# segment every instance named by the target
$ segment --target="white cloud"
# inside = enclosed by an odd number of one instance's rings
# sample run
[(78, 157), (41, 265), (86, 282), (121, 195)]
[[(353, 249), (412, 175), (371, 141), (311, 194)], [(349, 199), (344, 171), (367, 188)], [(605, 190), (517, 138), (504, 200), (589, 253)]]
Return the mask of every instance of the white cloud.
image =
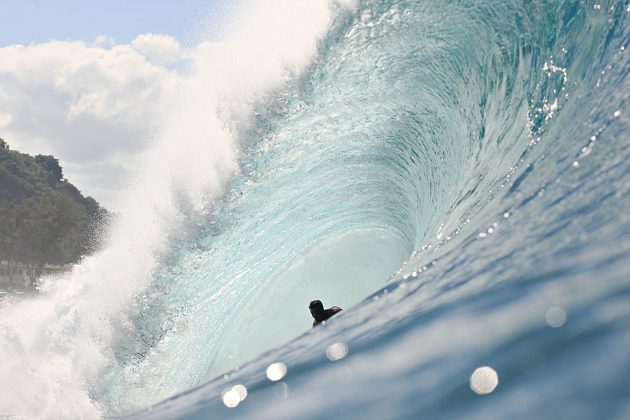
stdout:
[[(83, 42), (65, 42), (55, 41), (27, 46), (15, 45), (0, 49), (0, 134), (14, 149), (34, 154), (53, 154), (61, 160), (66, 176), (88, 195), (96, 195), (97, 199), (109, 200), (117, 188), (111, 180), (124, 178), (133, 159), (126, 158), (124, 164), (113, 164), (121, 156), (132, 156), (145, 148), (144, 142), (159, 123), (160, 114), (173, 100), (184, 81), (181, 75), (160, 65), (148, 61), (144, 54), (131, 45), (111, 45), (112, 39), (100, 36), (97, 42), (108, 47), (89, 45)], [(174, 42), (180, 51), (179, 44), (171, 37), (147, 35), (145, 44), (155, 47), (151, 54), (157, 54), (163, 60), (174, 54), (173, 46), (160, 50), (157, 46), (161, 40), (166, 47)]]
[[(147, 150), (147, 139), (176, 138), (170, 147), (177, 149), (165, 160), (172, 160), (177, 151), (180, 155), (179, 169), (183, 185), (212, 184), (202, 176), (215, 176), (205, 162), (216, 162), (223, 155), (228, 162), (234, 153), (232, 141), (223, 140), (249, 121), (252, 107), (308, 65), (316, 55), (318, 39), (325, 34), (332, 13), (327, 0), (303, 3), (290, 0), (254, 1), (250, 7), (244, 7), (238, 21), (222, 43), (205, 42), (192, 49), (183, 48), (176, 39), (167, 35), (141, 34), (128, 44), (115, 44), (114, 40), (104, 35), (89, 43), (78, 41), (54, 41), (26, 46), (14, 45), (0, 49), (0, 135), (14, 149), (33, 154), (52, 154), (59, 158), (67, 178), (83, 191), (116, 211), (118, 191), (138, 165), (140, 153)], [(207, 153), (207, 160), (198, 159), (201, 176), (186, 177), (191, 172), (189, 155)], [(189, 77), (177, 72), (179, 67), (188, 69)], [(171, 66), (182, 61), (192, 65)]]
[(115, 45), (116, 44), (115, 39), (109, 36), (105, 35), (98, 35), (93, 43), (97, 46), (104, 47), (110, 47)]
[(171, 36), (156, 34), (141, 34), (134, 39), (131, 43), (132, 47), (149, 59), (152, 62), (163, 65), (175, 62), (182, 59), (184, 53), (178, 41)]

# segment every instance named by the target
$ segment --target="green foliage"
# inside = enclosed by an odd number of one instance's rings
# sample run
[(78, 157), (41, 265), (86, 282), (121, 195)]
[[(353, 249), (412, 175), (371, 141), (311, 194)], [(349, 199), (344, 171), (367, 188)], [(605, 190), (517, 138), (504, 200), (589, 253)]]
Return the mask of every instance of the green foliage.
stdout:
[(35, 157), (35, 161), (42, 166), (49, 175), (49, 184), (53, 185), (63, 180), (63, 174), (62, 169), (57, 159), (50, 155), (37, 155)]
[(0, 260), (8, 261), (14, 259), (15, 251), (14, 247), (15, 245), (15, 212), (8, 202), (0, 200)]
[(31, 156), (10, 150), (8, 147), (0, 148), (0, 200), (4, 200), (15, 205), (25, 199), (36, 195), (46, 190), (55, 187), (48, 182), (51, 175)]
[(84, 197), (79, 190), (63, 178), (63, 171), (57, 159), (52, 156), (39, 155), (35, 157), (10, 150), (5, 141), (0, 139), (0, 259), (13, 264), (19, 263), (27, 265), (33, 274), (32, 280), (39, 276), (44, 264), (61, 264), (77, 262), (82, 256), (94, 252), (98, 247), (100, 234), (103, 228), (111, 219), (111, 215), (91, 197)]
[(25, 200), (16, 208), (16, 235), (19, 239), (19, 251), (20, 259), (26, 264), (41, 268), (46, 262), (65, 263), (73, 262), (79, 252), (82, 232), (86, 217), (85, 210), (66, 194), (57, 192), (48, 192), (40, 196)]

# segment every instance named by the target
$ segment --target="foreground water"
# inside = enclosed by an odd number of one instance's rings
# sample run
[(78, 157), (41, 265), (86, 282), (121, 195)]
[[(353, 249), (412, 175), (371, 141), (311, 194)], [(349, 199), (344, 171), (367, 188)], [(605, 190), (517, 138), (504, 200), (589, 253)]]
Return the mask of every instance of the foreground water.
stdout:
[[(251, 111), (256, 119), (234, 128), (239, 140), (238, 171), (201, 205), (202, 211), (189, 210), (176, 193), (173, 200), (185, 222), (146, 254), (159, 256), (137, 269), (123, 268), (112, 276), (116, 297), (103, 309), (85, 292), (49, 292), (71, 296), (74, 306), (45, 298), (31, 304), (36, 308), (58, 305), (40, 329), (62, 338), (64, 351), (47, 348), (46, 359), (81, 367), (96, 359), (98, 369), (84, 369), (75, 394), (54, 393), (43, 368), (20, 384), (34, 384), (63, 399), (60, 404), (37, 400), (48, 408), (43, 414), (132, 414), (137, 417), (340, 418), (622, 418), (630, 416), (628, 347), (630, 343), (630, 215), (630, 144), (629, 73), (630, 7), (626, 1), (592, 2), (362, 1), (353, 8), (333, 8), (312, 65), (260, 100)], [(324, 326), (311, 330), (307, 304), (313, 297), (346, 309)], [(191, 172), (174, 171), (184, 190), (212, 163), (204, 150), (190, 149), (184, 158), (193, 161)], [(499, 377), (477, 383), (472, 371), (486, 365)], [(89, 329), (77, 325), (76, 313), (96, 313)], [(24, 346), (31, 370), (42, 350)], [(133, 288), (126, 286), (129, 272), (148, 278)], [(91, 351), (93, 358), (64, 359), (64, 355)], [(102, 326), (109, 332), (84, 339)], [(125, 314), (103, 321), (99, 314)], [(106, 262), (118, 255), (112, 251), (101, 256)], [(69, 399), (84, 395), (85, 406)], [(133, 243), (122, 250), (137, 253)]]

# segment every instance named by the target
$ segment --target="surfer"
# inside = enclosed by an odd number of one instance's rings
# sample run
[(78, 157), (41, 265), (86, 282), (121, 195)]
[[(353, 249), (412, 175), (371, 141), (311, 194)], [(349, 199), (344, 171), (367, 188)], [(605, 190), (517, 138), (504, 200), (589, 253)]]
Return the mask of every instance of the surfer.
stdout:
[(319, 324), (333, 316), (335, 314), (341, 311), (342, 309), (336, 306), (333, 306), (325, 310), (322, 303), (320, 300), (312, 300), (309, 305), (309, 309), (314, 319), (313, 326), (314, 327)]

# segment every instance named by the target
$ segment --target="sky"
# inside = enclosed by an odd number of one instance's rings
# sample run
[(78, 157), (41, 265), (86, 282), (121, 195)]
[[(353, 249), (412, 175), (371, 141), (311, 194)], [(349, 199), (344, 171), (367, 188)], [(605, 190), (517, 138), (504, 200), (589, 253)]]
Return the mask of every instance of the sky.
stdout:
[(7, 141), (11, 149), (30, 154), (52, 154), (60, 160), (66, 178), (83, 192), (115, 211), (121, 206), (119, 192), (128, 180), (140, 155), (150, 147), (149, 139), (163, 111), (160, 106), (176, 94), (185, 76), (182, 71), (188, 61), (194, 60), (195, 52), (202, 44), (220, 40), (222, 24), (229, 20), (229, 12), (235, 1), (219, 0), (0, 0), (0, 137)]

